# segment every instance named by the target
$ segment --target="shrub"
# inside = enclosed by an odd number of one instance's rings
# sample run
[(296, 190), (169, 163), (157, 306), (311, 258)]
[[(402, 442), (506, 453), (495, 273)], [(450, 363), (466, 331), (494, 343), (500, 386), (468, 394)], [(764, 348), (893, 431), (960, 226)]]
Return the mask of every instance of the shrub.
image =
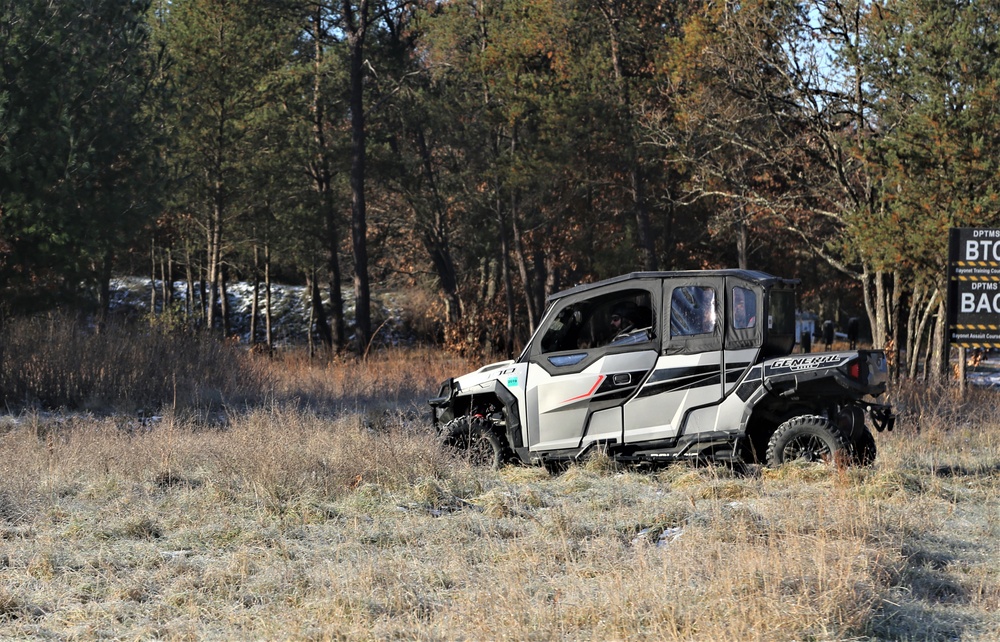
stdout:
[(51, 315), (7, 320), (0, 329), (0, 398), (7, 409), (35, 408), (104, 411), (113, 409), (125, 411), (156, 410), (164, 407), (185, 408), (214, 408), (229, 404), (241, 404), (251, 398), (260, 398), (267, 389), (265, 371), (233, 347), (203, 335), (180, 334), (160, 327), (145, 327), (114, 322), (98, 328), (66, 315)]

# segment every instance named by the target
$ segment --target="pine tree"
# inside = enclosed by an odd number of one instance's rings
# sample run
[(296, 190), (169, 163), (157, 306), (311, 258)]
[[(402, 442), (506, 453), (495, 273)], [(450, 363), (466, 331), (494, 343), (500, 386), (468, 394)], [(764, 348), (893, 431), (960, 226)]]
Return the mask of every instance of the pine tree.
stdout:
[(99, 3), (77, 0), (54, 3), (33, 0), (0, 4), (0, 259), (0, 295), (13, 310), (89, 299), (92, 294), (104, 294), (101, 307), (107, 306), (107, 282), (115, 262), (126, 250), (156, 209), (158, 178), (153, 124), (158, 60), (148, 50), (147, 2), (122, 0)]

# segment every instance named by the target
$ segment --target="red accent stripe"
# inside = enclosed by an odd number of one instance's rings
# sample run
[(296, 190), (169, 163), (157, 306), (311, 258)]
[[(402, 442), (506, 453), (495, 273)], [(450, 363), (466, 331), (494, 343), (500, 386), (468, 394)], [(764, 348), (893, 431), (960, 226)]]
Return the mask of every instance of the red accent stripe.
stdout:
[(602, 382), (606, 379), (606, 375), (600, 375), (598, 379), (589, 391), (581, 395), (571, 398), (567, 399), (559, 403), (564, 404), (585, 398), (591, 396), (598, 388)]

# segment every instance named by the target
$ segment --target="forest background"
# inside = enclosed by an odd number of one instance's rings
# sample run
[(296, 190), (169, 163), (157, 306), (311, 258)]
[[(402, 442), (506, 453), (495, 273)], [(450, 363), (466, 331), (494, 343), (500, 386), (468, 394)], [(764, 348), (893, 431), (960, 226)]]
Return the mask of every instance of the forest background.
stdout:
[[(678, 2), (655, 0), (319, 0), (113, 0), (4, 0), (0, 5), (0, 309), (5, 317), (61, 307), (106, 315), (112, 276), (135, 273), (188, 284), (186, 293), (163, 288), (158, 309), (222, 336), (228, 334), (225, 287), (238, 279), (255, 283), (263, 311), (272, 279), (305, 283), (312, 294), (314, 333), (334, 352), (366, 352), (374, 335), (373, 296), (404, 290), (419, 303), (427, 338), (458, 348), (512, 354), (539, 321), (547, 294), (571, 285), (639, 269), (751, 268), (802, 279), (802, 306), (838, 320), (864, 310), (874, 346), (887, 348), (902, 374), (946, 372), (944, 298), (947, 231), (951, 226), (997, 226), (1000, 134), (1000, 3), (951, 0)], [(270, 342), (265, 322), (252, 336)]]

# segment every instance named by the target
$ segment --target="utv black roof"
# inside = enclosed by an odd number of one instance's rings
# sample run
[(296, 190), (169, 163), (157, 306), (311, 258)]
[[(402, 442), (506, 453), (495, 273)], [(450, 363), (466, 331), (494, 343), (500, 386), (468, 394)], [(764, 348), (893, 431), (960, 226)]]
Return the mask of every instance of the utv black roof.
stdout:
[(642, 279), (698, 277), (736, 277), (757, 283), (766, 289), (776, 286), (794, 286), (800, 283), (800, 279), (788, 279), (757, 271), (736, 269), (721, 269), (719, 270), (658, 271), (634, 272), (592, 283), (582, 284), (553, 294), (548, 297), (549, 302), (600, 287)]

